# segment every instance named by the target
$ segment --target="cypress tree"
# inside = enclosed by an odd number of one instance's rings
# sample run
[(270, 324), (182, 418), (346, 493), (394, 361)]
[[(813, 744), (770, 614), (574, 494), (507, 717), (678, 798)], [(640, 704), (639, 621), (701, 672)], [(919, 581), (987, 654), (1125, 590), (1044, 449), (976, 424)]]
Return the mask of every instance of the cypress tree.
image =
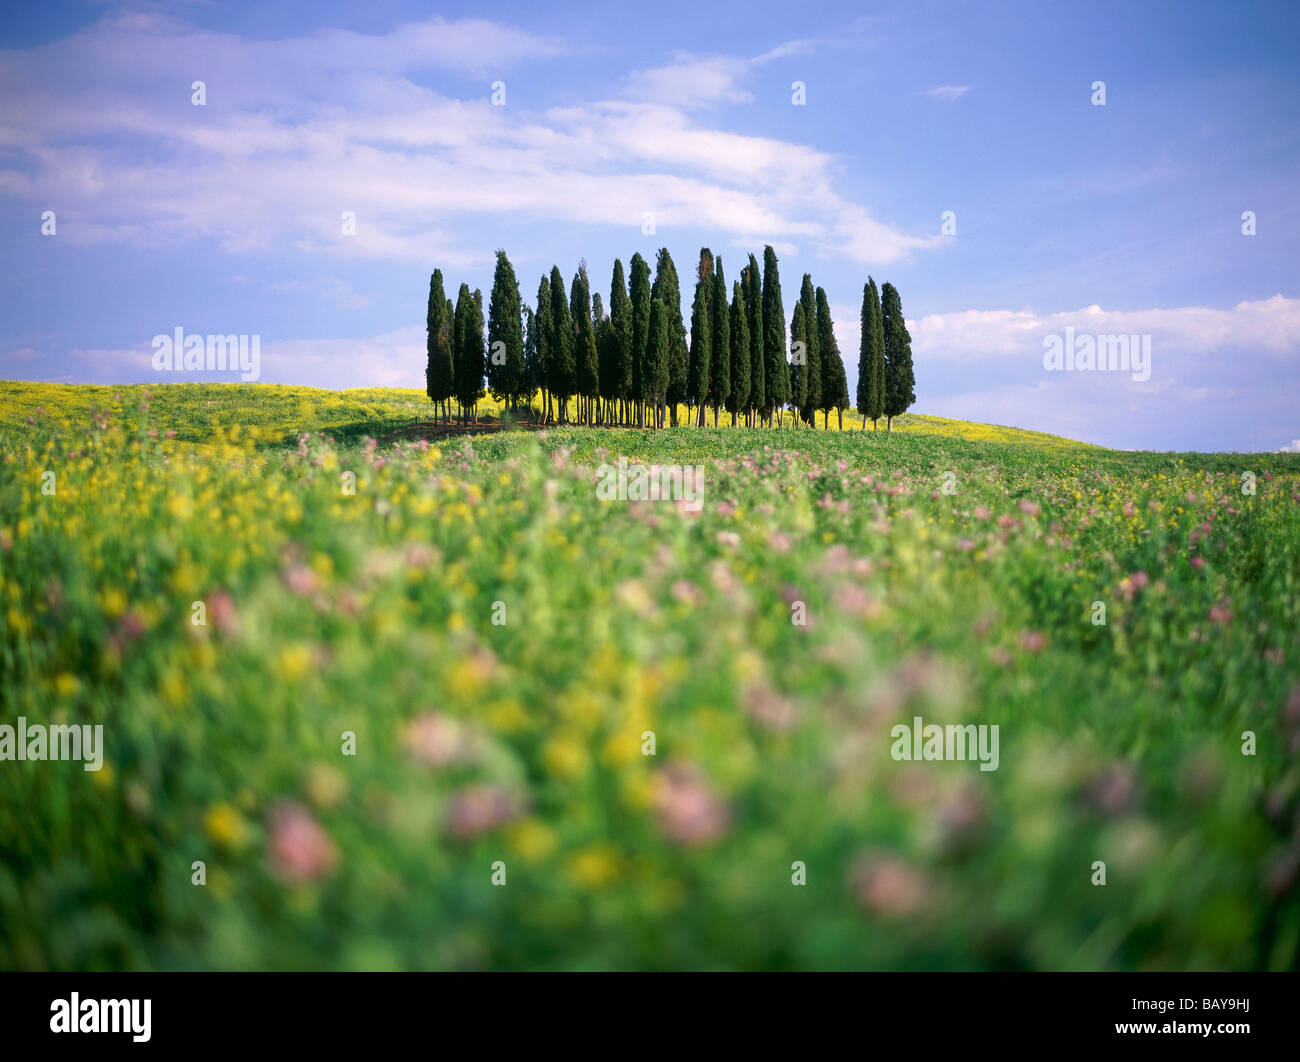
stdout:
[(809, 347), (807, 319), (802, 299), (796, 302), (792, 316), (791, 327), (791, 348), (794, 359), (790, 364), (791, 402), (795, 409), (796, 425), (807, 403), (808, 395), (808, 366), (799, 364), (800, 350), (806, 356)]
[(612, 395), (623, 407), (621, 420), (626, 424), (626, 403), (631, 396), (632, 374), (632, 310), (621, 261), (616, 258), (611, 279), (610, 316), (613, 333), (613, 346), (614, 385)]
[(861, 332), (856, 395), (858, 411), (862, 414), (864, 431), (867, 419), (872, 421), (874, 429), (884, 410), (885, 392), (885, 362), (882, 312), (878, 289), (870, 276), (864, 288), (861, 315)]
[(748, 408), (750, 385), (750, 344), (748, 328), (748, 311), (745, 301), (745, 291), (741, 281), (733, 283), (733, 293), (730, 311), (731, 318), (730, 351), (730, 380), (731, 388), (726, 408), (732, 413), (732, 426), (736, 425), (738, 416)]
[(834, 335), (833, 324), (826, 292), (819, 286), (815, 292), (816, 306), (816, 330), (818, 338), (818, 351), (820, 378), (815, 399), (810, 395), (810, 408), (822, 410), (826, 419), (825, 426), (829, 429), (829, 410), (833, 408), (844, 408), (836, 405), (840, 398), (840, 389), (844, 390), (844, 405), (847, 405), (847, 381), (838, 345)]
[(570, 295), (570, 310), (573, 322), (574, 336), (574, 355), (576, 378), (576, 392), (579, 396), (578, 423), (591, 424), (591, 403), (598, 392), (598, 370), (597, 353), (592, 315), (590, 288), (584, 262), (573, 278)]
[(557, 419), (560, 424), (567, 423), (567, 403), (575, 389), (576, 375), (574, 330), (569, 300), (566, 296), (564, 283), (557, 267), (553, 267), (550, 279), (550, 310), (548, 326), (548, 386), (558, 409)]
[(885, 393), (884, 414), (887, 419), (887, 430), (892, 430), (892, 419), (906, 411), (915, 401), (915, 383), (909, 334), (905, 322), (898, 293), (892, 284), (886, 282), (881, 290), (882, 321), (884, 336), (885, 376)]
[(466, 422), (471, 414), (477, 419), (477, 403), (483, 397), (484, 349), (484, 327), (481, 291), (477, 290), (471, 295), (466, 284), (462, 284), (458, 293), (455, 326), (457, 357), (455, 368), (456, 397), (461, 409), (462, 423)]
[(691, 315), (691, 329), (686, 390), (685, 395), (688, 405), (699, 407), (698, 423), (703, 427), (705, 416), (705, 405), (711, 368), (712, 322), (711, 307), (713, 292), (713, 256), (708, 248), (702, 248), (700, 252), (694, 298)]
[(489, 305), (487, 374), (489, 389), (494, 399), (515, 410), (521, 393), (524, 356), (522, 321), (522, 302), (515, 273), (504, 250), (499, 249)]
[(804, 307), (805, 328), (807, 335), (807, 347), (804, 367), (807, 378), (804, 388), (804, 402), (798, 407), (803, 420), (815, 428), (815, 413), (820, 406), (823, 370), (816, 298), (810, 275), (804, 274), (802, 281), (800, 300)]
[(758, 418), (766, 407), (766, 372), (761, 283), (759, 267), (756, 257), (750, 253), (748, 266), (745, 272), (746, 288), (744, 293), (749, 319), (748, 323), (750, 346), (750, 391), (747, 407), (751, 422), (756, 423)]
[(711, 301), (712, 333), (710, 348), (712, 352), (711, 363), (711, 376), (708, 386), (708, 400), (714, 411), (714, 427), (718, 427), (719, 409), (730, 398), (730, 311), (727, 303), (725, 279), (722, 260), (720, 255), (716, 260)]
[(540, 373), (540, 354), (537, 318), (532, 308), (524, 303), (523, 307), (524, 347), (524, 363), (521, 379), (520, 397), (526, 406), (531, 409), (531, 402), (539, 387)]
[(445, 295), (443, 276), (440, 269), (435, 269), (431, 277), (427, 314), (427, 347), (426, 392), (437, 408), (441, 406), (444, 413), (449, 412), (446, 404), (453, 395), (453, 352), (452, 345), (453, 315), (448, 310), (450, 304)]
[(659, 399), (667, 404), (673, 427), (677, 422), (677, 405), (685, 400), (687, 355), (684, 324), (681, 311), (680, 285), (677, 271), (667, 248), (661, 248), (658, 254), (652, 297), (660, 300), (664, 305), (667, 352), (667, 383)]
[(669, 311), (659, 297), (652, 297), (649, 330), (644, 367), (645, 397), (650, 409), (652, 427), (660, 426), (660, 409), (664, 400), (669, 374), (668, 361), (673, 340)]
[(785, 322), (777, 259), (774, 249), (769, 245), (764, 248), (763, 305), (763, 335), (765, 378), (765, 407), (769, 424), (774, 411), (783, 409), (790, 399), (790, 383), (786, 355)]
[(535, 324), (537, 332), (537, 373), (536, 382), (543, 395), (542, 415), (543, 421), (549, 421), (551, 416), (550, 387), (550, 306), (551, 300), (549, 275), (543, 274), (539, 284), (535, 317)]
[(631, 396), (637, 407), (637, 423), (640, 428), (644, 426), (645, 403), (648, 397), (646, 387), (646, 360), (650, 331), (650, 317), (652, 300), (649, 265), (639, 252), (632, 257), (630, 269), (631, 344)]

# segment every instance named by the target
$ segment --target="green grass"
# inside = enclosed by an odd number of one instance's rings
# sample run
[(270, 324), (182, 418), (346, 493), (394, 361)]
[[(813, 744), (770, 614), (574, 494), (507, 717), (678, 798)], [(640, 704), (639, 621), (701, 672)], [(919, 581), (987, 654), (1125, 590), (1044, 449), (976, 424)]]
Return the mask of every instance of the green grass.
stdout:
[[(25, 968), (1294, 969), (1300, 940), (1300, 667), (1300, 457), (1123, 453), (1044, 436), (914, 415), (890, 432), (709, 429), (512, 432), (438, 444), (367, 445), (365, 440), (430, 419), (420, 393), (187, 385), (143, 389), (4, 384), (0, 392), (0, 721), (103, 723), (107, 766), (97, 773), (70, 762), (0, 762), (0, 966)], [(704, 509), (598, 500), (597, 466), (621, 453), (632, 461), (703, 465)], [(892, 760), (890, 728), (914, 718), (999, 726), (1000, 766)], [(207, 885), (191, 885), (193, 861), (204, 861)]]

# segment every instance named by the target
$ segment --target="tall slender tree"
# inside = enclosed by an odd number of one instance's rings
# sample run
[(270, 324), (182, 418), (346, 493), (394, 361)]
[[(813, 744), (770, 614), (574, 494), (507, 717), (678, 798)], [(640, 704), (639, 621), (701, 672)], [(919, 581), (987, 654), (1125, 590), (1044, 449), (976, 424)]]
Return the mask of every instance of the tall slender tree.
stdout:
[(611, 279), (610, 312), (614, 346), (613, 357), (613, 398), (620, 404), (620, 422), (627, 423), (627, 402), (631, 396), (632, 356), (632, 309), (621, 261), (616, 258)]
[(763, 310), (766, 409), (768, 424), (772, 423), (774, 411), (783, 410), (790, 399), (790, 383), (786, 355), (786, 329), (777, 258), (774, 249), (769, 245), (764, 247)]
[(864, 288), (861, 312), (860, 346), (856, 395), (857, 407), (863, 418), (863, 431), (869, 418), (874, 430), (884, 410), (885, 398), (885, 363), (883, 321), (879, 293), (873, 278), (869, 278)]
[(887, 420), (887, 430), (892, 431), (892, 419), (905, 412), (915, 401), (915, 382), (910, 343), (910, 335), (906, 327), (898, 292), (892, 284), (886, 282), (881, 289), (882, 321), (883, 326), (886, 376), (884, 413)]
[(570, 309), (573, 320), (574, 336), (574, 352), (576, 375), (576, 390), (579, 398), (578, 409), (579, 423), (591, 425), (593, 401), (598, 392), (598, 362), (592, 311), (590, 287), (584, 262), (573, 278), (570, 297)]
[(671, 423), (676, 426), (678, 405), (685, 400), (687, 355), (684, 323), (682, 317), (679, 277), (668, 249), (662, 247), (658, 254), (652, 295), (664, 304), (667, 351), (667, 383), (660, 402), (666, 403)]
[(448, 402), (453, 396), (453, 354), (452, 347), (453, 315), (448, 312), (448, 301), (445, 294), (443, 277), (440, 269), (435, 269), (431, 277), (427, 314), (427, 347), (426, 392), (435, 405), (435, 411), (440, 407), (445, 416), (450, 416)]
[(646, 383), (646, 359), (650, 333), (650, 318), (652, 299), (649, 265), (639, 252), (632, 257), (630, 268), (630, 293), (632, 348), (631, 396), (637, 407), (636, 421), (639, 427), (644, 427), (646, 406), (648, 398)]
[(837, 403), (841, 399), (840, 390), (844, 390), (843, 403), (847, 407), (847, 379), (834, 331), (827, 295), (823, 288), (818, 287), (815, 294), (816, 304), (816, 329), (818, 336), (818, 352), (820, 379), (816, 397), (808, 399), (812, 408), (822, 410), (825, 416), (825, 426), (829, 429), (829, 409), (843, 409)]
[(522, 321), (522, 301), (515, 272), (504, 250), (499, 249), (489, 304), (487, 373), (489, 390), (495, 400), (515, 411), (522, 388), (524, 349)]
[(719, 410), (728, 400), (731, 388), (730, 379), (730, 312), (727, 301), (727, 292), (722, 259), (719, 255), (715, 261), (715, 271), (712, 278), (713, 288), (711, 299), (711, 375), (708, 385), (708, 401), (714, 412), (714, 427), (718, 426)]
[(790, 366), (791, 402), (795, 411), (795, 426), (802, 415), (808, 399), (808, 376), (806, 361), (807, 353), (811, 346), (808, 336), (809, 332), (804, 304), (802, 299), (795, 303), (791, 321), (791, 344), (792, 360)]
[(733, 283), (733, 292), (730, 311), (730, 391), (726, 407), (732, 415), (732, 427), (736, 425), (738, 417), (744, 413), (748, 407), (750, 386), (750, 344), (748, 328), (748, 312), (745, 300), (745, 289), (741, 280)]
[(652, 428), (662, 426), (662, 408), (668, 383), (669, 372), (668, 361), (674, 340), (670, 320), (670, 313), (660, 298), (652, 296), (649, 332), (644, 368), (644, 381)]
[(766, 408), (766, 367), (761, 275), (756, 257), (751, 253), (745, 273), (746, 288), (744, 293), (749, 320), (748, 324), (750, 345), (750, 391), (747, 407), (750, 426), (756, 426), (758, 419)]
[(705, 417), (705, 405), (711, 368), (712, 323), (711, 306), (713, 291), (713, 256), (709, 248), (701, 248), (699, 258), (696, 283), (691, 315), (691, 327), (686, 390), (685, 397), (689, 407), (698, 406), (698, 422), (702, 427)]
[(800, 299), (804, 307), (805, 325), (808, 337), (808, 348), (805, 353), (806, 383), (804, 387), (804, 400), (799, 409), (799, 414), (806, 423), (815, 428), (815, 415), (821, 399), (821, 383), (823, 374), (820, 339), (815, 291), (809, 274), (803, 274)]
[(568, 401), (575, 391), (577, 375), (576, 371), (574, 329), (569, 300), (566, 296), (565, 286), (558, 267), (553, 267), (550, 279), (550, 310), (548, 326), (549, 347), (548, 385), (557, 410), (557, 419), (560, 424), (567, 423)]
[(549, 275), (543, 274), (539, 284), (535, 317), (535, 324), (537, 339), (537, 366), (536, 383), (542, 393), (542, 405), (541, 414), (544, 422), (549, 422), (552, 415), (550, 385), (550, 337), (551, 331), (550, 320), (551, 292)]
[(466, 284), (462, 284), (457, 297), (455, 331), (457, 339), (457, 357), (455, 369), (456, 397), (461, 409), (462, 423), (468, 423), (470, 416), (477, 422), (477, 403), (483, 397), (484, 353), (484, 327), (481, 291), (476, 289), (471, 295)]
[(540, 372), (539, 331), (536, 315), (531, 307), (524, 303), (523, 307), (524, 347), (524, 365), (521, 377), (521, 386), (520, 397), (527, 408), (531, 409), (532, 401), (539, 388)]

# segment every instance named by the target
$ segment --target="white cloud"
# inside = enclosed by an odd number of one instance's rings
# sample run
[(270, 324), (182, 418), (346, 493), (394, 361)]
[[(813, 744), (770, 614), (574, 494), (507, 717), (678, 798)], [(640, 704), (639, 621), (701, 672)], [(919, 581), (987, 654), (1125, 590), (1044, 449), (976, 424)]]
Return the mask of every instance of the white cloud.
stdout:
[[(482, 215), (639, 228), (646, 210), (663, 226), (699, 226), (727, 238), (828, 250), (862, 264), (887, 264), (939, 245), (939, 238), (903, 233), (836, 192), (835, 157), (798, 143), (732, 133), (695, 119), (689, 109), (702, 102), (744, 101), (749, 95), (741, 81), (758, 65), (811, 49), (812, 42), (795, 40), (753, 59), (679, 55), (669, 64), (629, 76), (628, 97), (533, 113), (518, 105), (491, 107), (486, 80), (479, 99), (451, 99), (418, 82), (421, 72), (435, 66), (483, 76), (488, 60), (495, 75), (527, 61), (557, 57), (564, 49), (555, 42), (481, 20), (430, 20), (375, 36), (333, 29), (290, 40), (253, 40), (199, 31), (156, 15), (108, 19), (67, 39), (24, 51), (0, 51), (0, 93), (8, 105), (0, 133), (0, 194), (59, 206), (60, 237), (73, 244), (113, 242), (158, 249), (208, 239), (232, 255), (294, 245), (304, 251), (340, 257), (438, 261), (454, 269), (490, 262), (491, 248), (462, 245), (456, 231)], [(207, 107), (190, 105), (191, 81), (206, 81)], [(347, 209), (357, 214), (356, 236), (342, 236), (339, 217)]]
[(1280, 448), (1278, 452), (1291, 452), (1300, 453), (1300, 439), (1295, 439), (1290, 443)]
[(941, 100), (947, 102), (954, 102), (970, 90), (970, 85), (942, 85), (924, 91), (922, 95), (928, 98)]

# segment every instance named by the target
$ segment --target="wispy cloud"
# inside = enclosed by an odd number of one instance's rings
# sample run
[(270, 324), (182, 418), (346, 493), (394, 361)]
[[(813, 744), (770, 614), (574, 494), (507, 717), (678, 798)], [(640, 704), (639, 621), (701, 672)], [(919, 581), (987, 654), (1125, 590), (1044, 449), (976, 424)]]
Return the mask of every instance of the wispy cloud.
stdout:
[(972, 86), (964, 85), (942, 85), (924, 91), (922, 95), (928, 98), (941, 100), (947, 102), (952, 102), (958, 99), (969, 91)]

